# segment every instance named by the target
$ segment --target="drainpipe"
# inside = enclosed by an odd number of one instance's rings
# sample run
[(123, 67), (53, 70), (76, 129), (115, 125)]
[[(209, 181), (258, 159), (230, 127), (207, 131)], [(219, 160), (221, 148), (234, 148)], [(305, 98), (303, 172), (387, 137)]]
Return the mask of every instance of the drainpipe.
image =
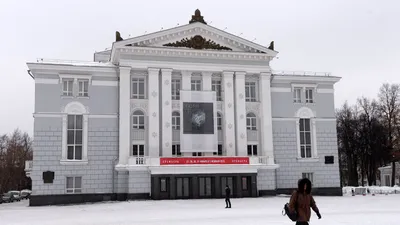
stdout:
[(115, 169), (116, 163), (118, 159), (118, 157), (115, 157), (112, 161), (112, 194), (115, 194), (115, 171), (116, 173)]

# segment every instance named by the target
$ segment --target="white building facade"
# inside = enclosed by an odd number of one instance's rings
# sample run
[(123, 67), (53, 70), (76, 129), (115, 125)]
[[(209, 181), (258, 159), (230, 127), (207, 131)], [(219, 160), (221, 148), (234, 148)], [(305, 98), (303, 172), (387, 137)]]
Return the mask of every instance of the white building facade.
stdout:
[(234, 197), (251, 197), (281, 193), (289, 193), (296, 187), (298, 178), (307, 177), (313, 181), (315, 194), (341, 195), (339, 172), (334, 103), (334, 85), (340, 78), (320, 74), (276, 73), (270, 67), (270, 61), (277, 55), (272, 42), (269, 47), (262, 46), (207, 25), (197, 10), (188, 24), (178, 27), (124, 40), (118, 34), (111, 50), (95, 53), (93, 62), (39, 60), (28, 64), (31, 76), (35, 79), (35, 94), (34, 155), (31, 169), (27, 168), (33, 183), (31, 205), (72, 203), (118, 199), (145, 199), (219, 198), (224, 196), (224, 185), (230, 185)]

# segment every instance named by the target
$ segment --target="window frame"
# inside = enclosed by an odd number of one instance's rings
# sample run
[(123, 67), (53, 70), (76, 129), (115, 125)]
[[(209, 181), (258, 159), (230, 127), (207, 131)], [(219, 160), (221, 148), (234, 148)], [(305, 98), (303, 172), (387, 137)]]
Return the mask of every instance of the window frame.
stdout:
[[(83, 158), (83, 115), (75, 114), (69, 114), (71, 115), (67, 115), (67, 160), (82, 160)], [(72, 132), (73, 134), (73, 143), (69, 143), (70, 137), (69, 133)], [(78, 136), (77, 132), (80, 132), (80, 136), (81, 142), (80, 144), (76, 142)], [(80, 147), (80, 156), (82, 157), (78, 158), (76, 157), (77, 153), (77, 147)], [(70, 128), (70, 120), (73, 119), (73, 126), (74, 127)], [(72, 156), (70, 159), (69, 155), (70, 151), (70, 147), (72, 147)], [(80, 119), (80, 128), (78, 128), (78, 116)]]
[[(131, 144), (132, 149), (131, 147), (130, 155), (131, 157), (135, 157), (139, 158), (141, 157), (145, 157), (146, 154), (145, 149), (145, 144)], [(136, 147), (136, 153), (135, 155), (135, 151), (134, 147)], [(139, 149), (142, 147), (144, 149)]]
[[(67, 97), (73, 97), (74, 95), (74, 78), (62, 78), (62, 96)], [(65, 85), (66, 84), (67, 84), (66, 86), (67, 90), (65, 90), (64, 91)], [(68, 84), (71, 82), (71, 85)], [(68, 90), (69, 88), (72, 90)]]
[[(295, 124), (296, 129), (297, 149), (298, 153), (297, 160), (301, 162), (317, 162), (319, 161), (317, 145), (317, 136), (316, 121), (314, 112), (309, 108), (305, 106), (299, 108), (296, 114), (296, 126)], [(305, 123), (304, 128), (301, 133), (301, 119), (308, 119), (310, 128), (310, 131), (306, 130)], [(304, 151), (301, 146), (311, 146), (310, 153), (311, 151), (311, 157), (307, 157), (307, 148), (303, 147)], [(310, 144), (305, 141), (306, 134), (304, 132), (308, 133), (310, 137)], [(302, 152), (304, 157), (302, 157)]]
[(216, 93), (216, 101), (222, 101), (222, 82), (221, 80), (213, 79), (212, 80), (212, 91), (215, 91)]
[(313, 182), (314, 173), (312, 172), (303, 172), (302, 174), (302, 178), (306, 178), (310, 180), (312, 184)]
[(202, 91), (202, 80), (198, 78), (191, 78), (191, 91)]
[[(131, 118), (132, 120), (131, 124), (131, 128), (134, 130), (145, 130), (146, 128), (146, 120), (145, 113), (141, 110), (136, 110), (132, 113)], [(139, 112), (142, 114), (137, 114), (135, 113)], [(143, 120), (143, 124), (141, 123), (141, 119)], [(134, 122), (137, 121), (137, 123)]]
[[(314, 91), (315, 89), (313, 88), (307, 88), (309, 87), (305, 88), (305, 103), (315, 103), (314, 97), (315, 99), (315, 93), (314, 95), (315, 91)], [(309, 92), (311, 92), (311, 98), (310, 98), (309, 94), (310, 96)]]
[(180, 149), (180, 144), (174, 144), (171, 146), (172, 156), (182, 156), (182, 153)]
[(218, 112), (217, 113), (217, 130), (223, 130), (223, 120), (222, 113)]
[[(83, 189), (82, 185), (83, 187), (82, 180), (83, 182), (82, 176), (67, 176), (66, 179), (65, 190), (66, 194), (79, 194), (83, 193), (82, 191)], [(68, 180), (71, 179), (72, 179), (72, 187), (68, 187)], [(80, 179), (80, 187), (76, 187), (77, 179)]]
[[(180, 100), (180, 92), (182, 84), (181, 79), (173, 78), (171, 80), (171, 99), (174, 100)], [(178, 90), (177, 87), (177, 86), (179, 86)]]
[(173, 111), (172, 113), (172, 117), (171, 122), (173, 131), (174, 130), (180, 130), (181, 126), (180, 121), (180, 113), (177, 111)]
[[(258, 86), (256, 81), (245, 80), (245, 101), (248, 102), (258, 102)], [(254, 89), (254, 96), (251, 96), (253, 87)]]
[[(258, 156), (258, 152), (259, 152), (258, 148), (258, 144), (247, 144), (247, 156), (252, 157)], [(249, 146), (250, 148), (250, 153), (249, 150)]]
[[(246, 130), (249, 131), (257, 131), (257, 117), (255, 113), (249, 112), (246, 115)], [(250, 115), (252, 116), (249, 116)]]
[[(299, 122), (300, 129), (299, 127), (300, 143), (300, 157), (303, 158), (311, 158), (313, 157), (312, 150), (313, 152), (312, 140), (311, 121), (311, 119), (307, 118), (300, 118), (299, 120), (300, 124)], [(307, 154), (308, 152), (308, 148), (309, 150), (309, 154)], [(302, 144), (302, 139), (304, 139), (303, 142)], [(307, 130), (307, 126), (308, 124), (308, 128)], [(302, 126), (303, 127), (303, 131), (302, 128)], [(308, 133), (308, 137), (307, 135)]]
[(293, 102), (296, 103), (301, 103), (302, 101), (302, 88), (298, 87), (294, 87), (296, 88), (293, 88)]
[[(147, 86), (146, 88), (147, 81), (146, 77), (142, 77), (134, 76), (135, 77), (131, 77), (131, 83), (130, 87), (131, 91), (131, 99), (147, 99)], [(143, 94), (140, 93), (140, 85), (143, 81)], [(136, 86), (137, 93), (134, 93), (134, 88), (133, 88), (136, 84), (137, 88)]]

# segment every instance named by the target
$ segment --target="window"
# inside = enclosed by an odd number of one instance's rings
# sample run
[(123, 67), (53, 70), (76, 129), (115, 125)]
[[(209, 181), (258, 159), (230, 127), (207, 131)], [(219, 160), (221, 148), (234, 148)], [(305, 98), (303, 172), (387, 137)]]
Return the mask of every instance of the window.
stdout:
[(82, 160), (82, 155), (83, 127), (83, 116), (81, 115), (68, 115), (67, 120), (67, 159), (70, 160)]
[(222, 101), (222, 90), (221, 81), (219, 80), (212, 80), (212, 91), (215, 91), (216, 93), (216, 100), (218, 101)]
[(256, 82), (245, 82), (245, 87), (246, 101), (249, 102), (255, 102), (257, 101), (256, 88)]
[(300, 125), (299, 123), (300, 129), (299, 127), (300, 135), (300, 151), (301, 158), (310, 158), (312, 157), (311, 150), (311, 123), (310, 119), (302, 119), (304, 118), (300, 119)]
[(78, 92), (78, 96), (85, 97), (89, 96), (88, 95), (88, 92), (89, 80), (78, 80), (78, 88), (79, 86)]
[(259, 146), (255, 145), (247, 145), (247, 150), (248, 156), (257, 156), (258, 154), (257, 147)]
[(309, 179), (312, 183), (313, 181), (313, 173), (302, 173), (302, 178), (306, 178)]
[(193, 151), (192, 156), (202, 156), (202, 153), (200, 152), (194, 152)]
[(160, 178), (160, 192), (167, 192), (167, 178)]
[(180, 96), (181, 82), (179, 79), (172, 79), (171, 84), (171, 96), (172, 100), (180, 100)]
[(223, 147), (220, 143), (218, 146), (218, 148), (217, 152), (213, 152), (213, 156), (214, 155), (222, 156), (223, 154)]
[(71, 194), (76, 193), (82, 193), (82, 177), (67, 177), (66, 180), (66, 192)]
[(307, 103), (314, 103), (313, 96), (313, 89), (307, 88), (305, 91), (306, 104)]
[(141, 129), (141, 130), (145, 129), (144, 117), (144, 113), (142, 111), (138, 110), (133, 113), (132, 118), (133, 129)]
[(135, 99), (145, 99), (145, 78), (132, 78), (132, 98)]
[(63, 79), (63, 96), (73, 96), (73, 81), (75, 80), (71, 79)]
[(180, 130), (180, 116), (179, 112), (173, 112), (172, 115), (172, 129), (176, 130)]
[(247, 129), (248, 130), (257, 130), (257, 122), (256, 117), (254, 113), (248, 113), (246, 117)]
[(248, 190), (248, 177), (242, 177), (242, 190), (244, 191)]
[(218, 130), (222, 130), (222, 117), (221, 113), (218, 112), (217, 115), (217, 128)]
[(301, 88), (295, 88), (294, 87), (293, 92), (294, 103), (301, 103)]
[(194, 91), (201, 91), (201, 80), (192, 79), (191, 82), (191, 90)]
[(181, 156), (181, 154), (180, 145), (172, 145), (172, 155), (175, 156)]
[(384, 176), (385, 178), (385, 184), (383, 185), (387, 186), (391, 186), (391, 182), (390, 175), (386, 175)]
[(144, 145), (138, 144), (134, 144), (132, 147), (132, 152), (131, 156), (136, 157), (143, 157), (144, 155)]

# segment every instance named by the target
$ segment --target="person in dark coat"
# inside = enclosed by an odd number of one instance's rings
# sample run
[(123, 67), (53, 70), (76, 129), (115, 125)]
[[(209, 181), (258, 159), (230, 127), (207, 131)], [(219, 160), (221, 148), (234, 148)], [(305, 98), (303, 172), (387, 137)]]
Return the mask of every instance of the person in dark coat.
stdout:
[(226, 184), (225, 193), (225, 199), (226, 207), (224, 208), (231, 208), (231, 204), (230, 200), (231, 190), (229, 186), (227, 185)]
[(310, 221), (311, 212), (310, 208), (314, 209), (313, 210), (317, 215), (319, 219), (321, 219), (321, 215), (317, 206), (311, 194), (312, 185), (310, 180), (306, 178), (304, 178), (298, 181), (298, 190), (294, 191), (291, 197), (289, 204), (289, 210), (292, 212), (296, 210), (298, 216), (297, 219), (296, 225), (308, 225), (309, 219)]

